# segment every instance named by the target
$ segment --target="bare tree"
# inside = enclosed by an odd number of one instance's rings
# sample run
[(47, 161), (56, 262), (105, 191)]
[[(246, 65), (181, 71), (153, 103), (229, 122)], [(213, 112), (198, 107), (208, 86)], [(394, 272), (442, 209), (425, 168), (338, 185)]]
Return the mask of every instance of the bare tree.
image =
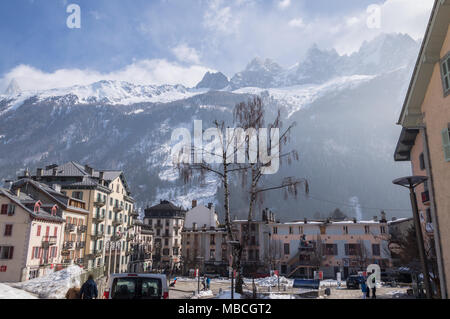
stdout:
[[(265, 125), (265, 115), (263, 103), (260, 97), (256, 97), (246, 102), (239, 103), (235, 107), (233, 114), (235, 126), (240, 129), (229, 129), (224, 122), (214, 121), (220, 140), (220, 152), (203, 149), (199, 152), (205, 152), (209, 155), (221, 158), (214, 165), (204, 161), (199, 164), (184, 163), (181, 161), (177, 161), (179, 169), (186, 183), (192, 182), (195, 178), (204, 179), (206, 173), (212, 173), (219, 177), (224, 189), (224, 201), (225, 223), (229, 239), (240, 243), (232, 246), (233, 264), (238, 274), (236, 285), (236, 292), (242, 293), (243, 275), (241, 270), (243, 253), (249, 240), (250, 224), (254, 217), (255, 206), (258, 202), (262, 204), (265, 193), (276, 190), (285, 190), (285, 197), (291, 196), (298, 196), (300, 186), (304, 187), (304, 193), (309, 194), (309, 183), (305, 178), (288, 177), (284, 178), (281, 183), (271, 186), (263, 182), (267, 172), (274, 162), (291, 164), (294, 160), (298, 160), (298, 153), (294, 150), (286, 153), (282, 153), (284, 147), (290, 140), (290, 134), (295, 124), (291, 124), (286, 130), (280, 133), (282, 125), (280, 110), (272, 123)], [(236, 174), (241, 177), (242, 188), (247, 191), (249, 199), (247, 222), (247, 227), (243, 227), (243, 232), (240, 237), (237, 233), (233, 232), (230, 214), (230, 174)], [(261, 158), (261, 145), (268, 145), (269, 152), (265, 149), (265, 158)], [(260, 136), (260, 131), (265, 128), (270, 132), (269, 136)], [(224, 140), (221, 134), (226, 129), (228, 137)], [(259, 160), (256, 154), (259, 145)], [(236, 156), (238, 159), (237, 163), (233, 162)], [(278, 150), (275, 154), (272, 150)]]

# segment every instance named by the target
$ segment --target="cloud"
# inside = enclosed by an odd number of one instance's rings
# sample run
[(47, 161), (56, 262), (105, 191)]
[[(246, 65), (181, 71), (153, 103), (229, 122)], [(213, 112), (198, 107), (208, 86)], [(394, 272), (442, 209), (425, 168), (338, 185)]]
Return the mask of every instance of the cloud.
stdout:
[(199, 54), (195, 48), (190, 47), (185, 44), (180, 44), (172, 49), (172, 52), (180, 62), (184, 62), (196, 64), (200, 64), (200, 58)]
[(293, 27), (297, 27), (297, 28), (305, 26), (304, 25), (304, 23), (302, 19), (300, 18), (296, 18), (298, 19), (293, 19), (288, 22), (289, 26)]
[(202, 78), (207, 71), (213, 72), (214, 70), (201, 66), (196, 65), (188, 66), (182, 66), (176, 63), (169, 62), (163, 59), (156, 59), (152, 60), (143, 60), (137, 61), (121, 69), (108, 73), (101, 73), (94, 70), (66, 69), (61, 69), (51, 73), (44, 72), (28, 65), (19, 65), (4, 75), (0, 80), (0, 92), (4, 91), (12, 79), (16, 80), (22, 90), (43, 90), (64, 87), (69, 87), (75, 85), (87, 85), (102, 80), (111, 80), (124, 81), (132, 83), (145, 85), (180, 84), (190, 87), (195, 86)]
[(205, 12), (204, 17), (204, 26), (212, 30), (227, 34), (231, 34), (235, 32), (239, 23), (237, 19), (232, 19), (231, 6), (224, 6), (222, 0), (212, 0), (208, 8)]
[(278, 2), (278, 6), (280, 9), (284, 9), (288, 8), (291, 4), (291, 0), (282, 0)]

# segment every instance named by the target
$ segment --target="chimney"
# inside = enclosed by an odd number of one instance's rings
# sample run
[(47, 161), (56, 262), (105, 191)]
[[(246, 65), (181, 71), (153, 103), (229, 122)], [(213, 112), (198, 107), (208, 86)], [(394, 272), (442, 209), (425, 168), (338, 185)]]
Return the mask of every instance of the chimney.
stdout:
[(386, 223), (387, 219), (386, 218), (386, 214), (383, 210), (381, 213), (381, 221), (382, 223)]
[(61, 192), (61, 185), (57, 184), (53, 184), (52, 187), (56, 192)]
[(18, 198), (19, 197), (21, 192), (20, 188), (18, 188), (15, 190), (15, 194)]
[(397, 217), (392, 217), (392, 221), (396, 221), (397, 219)]
[(198, 207), (197, 206), (197, 200), (192, 200), (192, 208)]
[(357, 224), (355, 223), (357, 223), (357, 219), (355, 218), (353, 218), (353, 223)]
[(55, 168), (57, 167), (53, 168), (52, 174), (53, 176), (57, 176), (57, 168)]
[(197, 223), (194, 222), (193, 225), (193, 230), (196, 231), (197, 229)]
[(208, 203), (208, 209), (210, 209), (211, 210), (213, 206), (213, 203)]
[(102, 180), (104, 179), (104, 173), (102, 170), (99, 174), (99, 179)]
[(93, 168), (88, 165), (85, 165), (85, 170), (89, 175), (93, 175)]
[(378, 220), (378, 216), (374, 216), (373, 219), (373, 221), (377, 222)]
[(304, 224), (307, 224), (308, 222), (307, 218), (304, 218)]
[(42, 176), (43, 170), (42, 168), (38, 168), (36, 172), (36, 176), (39, 180)]

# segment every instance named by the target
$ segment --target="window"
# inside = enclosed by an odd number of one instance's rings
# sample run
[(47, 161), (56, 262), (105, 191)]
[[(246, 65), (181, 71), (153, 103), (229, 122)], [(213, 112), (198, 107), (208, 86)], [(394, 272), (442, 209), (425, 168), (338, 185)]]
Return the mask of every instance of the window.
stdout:
[(443, 146), (444, 157), (447, 162), (450, 162), (450, 130), (447, 126), (447, 128), (443, 129), (441, 133), (442, 134)]
[(285, 255), (289, 255), (290, 253), (290, 244), (284, 244), (284, 253)]
[(15, 212), (15, 205), (13, 205), (3, 204), (1, 207), (1, 215), (6, 215), (13, 216)]
[(168, 256), (169, 254), (169, 249), (165, 248), (167, 249), (163, 249), (163, 254), (164, 256)]
[(8, 210), (8, 206), (7, 204), (3, 204), (1, 207), (1, 215), (6, 215)]
[(40, 236), (41, 232), (41, 225), (38, 225), (37, 227), (37, 231), (36, 236)]
[(441, 64), (441, 68), (442, 78), (443, 84), (444, 96), (448, 96), (446, 95), (450, 94), (450, 53), (442, 60)]
[(427, 220), (428, 223), (432, 223), (432, 219), (431, 210), (430, 208), (427, 208), (426, 212)]
[(273, 234), (277, 234), (277, 227), (274, 227), (273, 230)]
[(420, 168), (421, 170), (425, 170), (425, 164), (424, 153), (423, 153), (419, 155)]
[(4, 260), (13, 259), (13, 257), (14, 247), (10, 246), (0, 246), (0, 260)]
[(78, 192), (73, 192), (72, 197), (76, 199), (82, 200), (83, 198), (83, 193), (81, 192), (76, 191)]
[(303, 234), (303, 226), (299, 226), (299, 234)]
[(360, 244), (345, 244), (345, 255), (348, 256), (357, 256), (359, 251), (360, 251)]
[(289, 227), (289, 234), (291, 234), (292, 236), (293, 232), (293, 227)]
[(338, 253), (338, 249), (337, 244), (325, 244), (325, 254), (328, 256), (336, 256)]
[(5, 229), (4, 236), (12, 236), (12, 232), (13, 226), (14, 225), (9, 224), (5, 225)]
[(372, 244), (372, 252), (373, 256), (380, 256), (380, 244)]
[(343, 226), (343, 228), (344, 234), (348, 234), (348, 226)]
[(381, 234), (385, 234), (386, 232), (386, 231), (384, 226), (380, 226), (380, 230)]
[(370, 226), (364, 226), (365, 232), (365, 234), (369, 234), (370, 232)]

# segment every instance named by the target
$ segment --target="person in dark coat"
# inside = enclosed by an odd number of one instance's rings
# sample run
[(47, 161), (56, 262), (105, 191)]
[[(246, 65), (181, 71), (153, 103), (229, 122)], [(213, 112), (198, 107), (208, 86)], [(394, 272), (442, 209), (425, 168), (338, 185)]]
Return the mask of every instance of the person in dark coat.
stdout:
[(82, 286), (80, 292), (80, 299), (96, 299), (98, 296), (98, 291), (97, 286), (94, 280), (93, 275), (89, 275), (88, 279)]
[(376, 281), (374, 277), (372, 280), (373, 285), (372, 292), (372, 299), (376, 299)]

